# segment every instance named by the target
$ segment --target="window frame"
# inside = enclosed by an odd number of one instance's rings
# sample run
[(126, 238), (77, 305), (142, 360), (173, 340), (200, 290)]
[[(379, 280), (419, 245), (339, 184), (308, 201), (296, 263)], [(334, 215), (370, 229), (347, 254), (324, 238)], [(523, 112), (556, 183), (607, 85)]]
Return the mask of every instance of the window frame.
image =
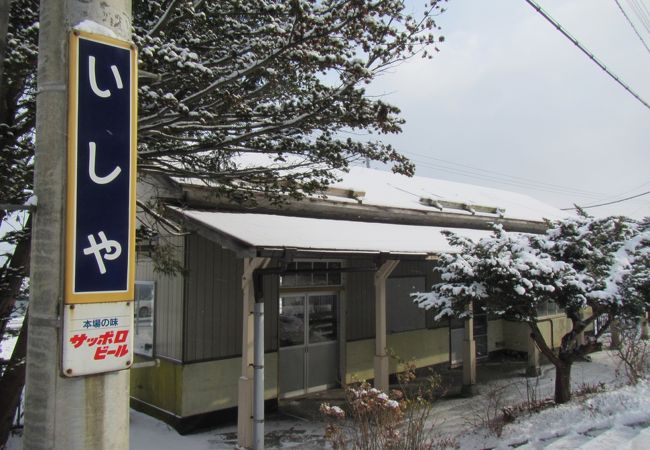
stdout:
[[(344, 285), (343, 272), (320, 272), (314, 269), (315, 264), (326, 264), (326, 269), (335, 268), (329, 266), (337, 263), (339, 269), (343, 269), (343, 261), (336, 259), (297, 259), (288, 264), (288, 268), (301, 270), (300, 265), (310, 264), (310, 268), (304, 270), (310, 270), (310, 272), (292, 273), (282, 273), (279, 277), (279, 290), (318, 290), (325, 289), (330, 290), (335, 289), (339, 289)], [(314, 275), (319, 274), (326, 274), (326, 283), (314, 283)], [(310, 278), (309, 284), (298, 284), (299, 277)], [(334, 276), (338, 276), (338, 280), (336, 284), (330, 283), (330, 279)], [(283, 283), (283, 279), (294, 279), (293, 284), (287, 284)]]
[[(156, 322), (155, 318), (157, 285), (155, 281), (147, 280), (136, 280), (134, 288), (134, 308), (133, 319), (134, 323), (133, 346), (133, 354), (149, 358), (154, 358), (156, 354), (155, 351), (156, 346), (155, 342)], [(137, 344), (138, 334), (138, 328), (139, 324), (137, 320), (141, 319), (137, 314), (140, 307), (140, 302), (144, 300), (137, 298), (138, 289), (138, 285), (143, 286), (151, 286), (153, 292), (151, 300), (151, 309), (150, 316), (151, 326), (151, 347), (150, 354), (142, 352)]]

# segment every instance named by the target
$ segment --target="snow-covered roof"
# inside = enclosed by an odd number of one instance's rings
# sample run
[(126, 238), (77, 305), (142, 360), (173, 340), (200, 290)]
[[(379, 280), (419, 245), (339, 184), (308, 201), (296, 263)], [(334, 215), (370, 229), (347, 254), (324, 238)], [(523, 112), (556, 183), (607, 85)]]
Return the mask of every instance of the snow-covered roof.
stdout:
[[(340, 173), (341, 181), (332, 185), (337, 188), (365, 192), (362, 203), (368, 205), (395, 207), (436, 212), (437, 208), (423, 204), (420, 199), (430, 199), (432, 203), (436, 201), (497, 208), (502, 210), (503, 218), (536, 221), (560, 219), (568, 215), (559, 209), (522, 194), (474, 185), (418, 176), (410, 177), (389, 172), (353, 166), (348, 173)], [(451, 212), (460, 214), (471, 215), (470, 211), (459, 209), (452, 210), (443, 208), (443, 212)]]
[[(333, 183), (325, 198), (332, 201), (382, 207), (399, 208), (420, 211), (449, 213), (464, 216), (474, 215), (479, 216), (539, 222), (567, 217), (567, 213), (524, 194), (470, 184), (418, 176), (410, 177), (382, 170), (353, 166), (348, 172), (334, 171), (335, 176), (341, 180)], [(268, 155), (242, 154), (235, 159), (237, 166), (241, 168), (256, 167), (269, 167), (280, 168), (290, 163), (273, 161)], [(184, 185), (205, 186), (206, 181), (188, 178), (174, 178), (176, 182)], [(337, 191), (352, 191), (355, 195), (348, 197), (331, 194)], [(308, 169), (287, 169), (288, 172)]]
[[(354, 221), (322, 219), (265, 214), (216, 212), (171, 208), (174, 210), (212, 230), (239, 241), (242, 245), (259, 249), (295, 249), (301, 251), (349, 253), (387, 253), (403, 255), (430, 255), (454, 251), (442, 233), (443, 227), (405, 225)], [(453, 229), (456, 234), (477, 240), (490, 234), (489, 230)]]

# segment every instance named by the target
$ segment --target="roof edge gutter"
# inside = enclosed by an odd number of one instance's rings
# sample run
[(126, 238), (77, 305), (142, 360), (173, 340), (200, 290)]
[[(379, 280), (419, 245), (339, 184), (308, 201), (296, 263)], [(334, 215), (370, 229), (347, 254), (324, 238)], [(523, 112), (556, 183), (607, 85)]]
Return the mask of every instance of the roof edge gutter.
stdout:
[(256, 196), (254, 205), (238, 205), (216, 196), (211, 188), (204, 186), (182, 185), (185, 206), (192, 208), (217, 208), (223, 212), (243, 212), (317, 218), (325, 219), (359, 221), (396, 224), (491, 230), (494, 224), (501, 224), (508, 231), (542, 234), (546, 232), (548, 226), (547, 222), (519, 219), (430, 211), (352, 203), (310, 198), (284, 204), (281, 209), (273, 205), (261, 195)]

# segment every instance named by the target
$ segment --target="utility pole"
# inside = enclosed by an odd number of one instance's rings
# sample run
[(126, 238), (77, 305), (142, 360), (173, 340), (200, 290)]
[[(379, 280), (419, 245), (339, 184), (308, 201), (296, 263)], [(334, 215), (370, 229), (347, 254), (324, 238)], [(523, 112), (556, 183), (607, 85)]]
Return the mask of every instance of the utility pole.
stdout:
[(68, 146), (67, 125), (69, 56), (68, 47), (70, 29), (84, 20), (88, 20), (109, 29), (121, 40), (131, 40), (131, 0), (41, 0), (38, 69), (35, 172), (34, 186), (37, 201), (33, 228), (31, 266), (31, 289), (27, 359), (24, 448), (29, 450), (42, 449), (127, 449), (129, 445), (129, 370), (77, 377), (64, 377), (61, 370), (62, 320), (64, 304), (65, 219), (66, 209), (67, 150)]

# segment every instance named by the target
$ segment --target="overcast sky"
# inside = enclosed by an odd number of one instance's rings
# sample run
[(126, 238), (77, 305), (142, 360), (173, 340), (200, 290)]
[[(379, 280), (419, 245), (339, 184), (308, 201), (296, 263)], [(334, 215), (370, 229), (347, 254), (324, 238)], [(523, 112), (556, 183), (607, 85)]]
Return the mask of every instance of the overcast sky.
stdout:
[[(372, 93), (386, 95), (387, 100), (400, 107), (407, 122), (401, 135), (385, 138), (417, 163), (417, 175), (454, 180), (522, 192), (559, 207), (596, 204), (650, 191), (650, 111), (610, 78), (523, 0), (449, 0), (446, 12), (437, 20), (447, 41), (433, 60), (415, 59), (403, 64), (373, 84)], [(538, 0), (543, 8), (643, 98), (650, 103), (650, 55), (619, 10), (614, 0)], [(650, 216), (650, 195), (612, 206), (588, 209), (594, 215), (623, 214), (637, 217)], [(650, 46), (650, 34), (637, 21), (637, 28)], [(633, 15), (627, 0), (618, 1)], [(635, 0), (642, 2), (650, 10), (650, 0)]]

